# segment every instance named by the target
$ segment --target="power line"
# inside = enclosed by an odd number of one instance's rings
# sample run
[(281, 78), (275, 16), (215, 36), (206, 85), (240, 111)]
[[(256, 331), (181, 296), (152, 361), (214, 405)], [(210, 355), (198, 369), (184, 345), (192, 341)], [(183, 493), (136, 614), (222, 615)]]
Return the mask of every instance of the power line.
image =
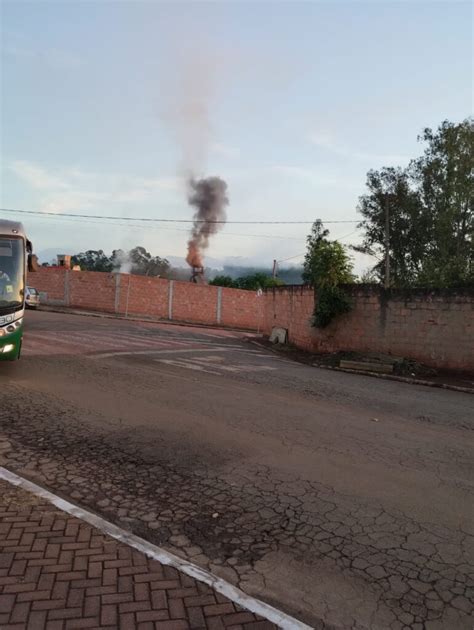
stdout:
[[(292, 256), (291, 257), (275, 261), (278, 263), (285, 262), (287, 262), (286, 261), (301, 257), (302, 256), (307, 252), (303, 252), (303, 253)], [(356, 233), (357, 233), (358, 229), (341, 237), (332, 240), (339, 241), (352, 235)]]
[[(97, 220), (78, 219), (77, 217), (59, 216), (54, 213), (53, 214), (39, 217), (37, 218), (55, 222), (59, 221), (88, 223), (92, 225), (102, 225), (106, 224), (121, 227), (151, 230), (162, 230), (189, 233), (189, 229), (147, 225), (140, 225), (128, 223), (110, 222), (109, 221)], [(303, 235), (300, 237), (295, 237), (278, 235), (258, 234), (249, 234), (229, 232), (221, 232), (219, 236), (231, 236), (272, 239), (301, 241), (305, 239), (307, 235)], [(13, 210), (11, 212), (13, 213), (18, 212)], [(4, 211), (2, 208), (0, 211)]]
[(276, 261), (277, 263), (277, 264), (288, 261), (293, 259), (298, 258), (306, 254), (305, 253), (305, 252), (300, 254)]
[[(315, 220), (307, 221), (232, 221), (217, 220), (213, 221), (188, 219), (171, 219), (140, 217), (125, 217), (102, 215), (91, 215), (59, 212), (7, 209), (1, 208), (0, 212), (15, 213), (33, 215), (61, 217), (69, 217), (91, 219), (131, 221), (153, 222), (172, 223), (201, 223), (224, 224), (233, 224), (286, 225), (300, 224), (312, 225)], [(322, 220), (323, 223), (331, 224), (348, 223), (359, 223), (359, 220)]]

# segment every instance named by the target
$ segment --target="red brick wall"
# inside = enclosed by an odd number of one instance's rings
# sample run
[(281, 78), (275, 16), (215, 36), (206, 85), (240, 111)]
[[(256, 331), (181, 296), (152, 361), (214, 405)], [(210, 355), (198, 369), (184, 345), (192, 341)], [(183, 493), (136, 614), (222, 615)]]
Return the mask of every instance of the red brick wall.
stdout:
[(314, 329), (310, 323), (314, 305), (314, 294), (312, 289), (300, 287), (289, 287), (273, 289), (266, 292), (265, 309), (265, 330), (268, 334), (274, 326), (287, 328), (290, 342), (299, 347), (316, 352), (331, 352), (346, 350), (378, 352), (409, 357), (435, 367), (474, 371), (474, 292), (466, 290), (434, 291), (421, 290), (385, 292), (377, 287), (360, 286), (350, 289), (353, 305), (351, 312), (336, 319), (325, 329)]
[(106, 273), (96, 272), (81, 272), (69, 271), (66, 280), (68, 285), (69, 305), (73, 306), (80, 309), (101, 311), (102, 312), (115, 312), (115, 275)]
[(37, 288), (40, 292), (44, 293), (43, 299), (50, 303), (63, 303), (65, 299), (65, 282), (66, 270), (49, 270), (42, 268), (37, 272), (31, 273), (28, 274), (28, 283), (33, 287)]
[(300, 286), (291, 286), (284, 289), (267, 290), (265, 293), (265, 306), (264, 329), (267, 334), (270, 334), (273, 327), (279, 327), (287, 329), (290, 342), (298, 347), (307, 350), (314, 350), (310, 327), (309, 323), (312, 315), (314, 304), (314, 294), (313, 290)]
[(117, 274), (119, 284), (119, 288), (117, 305), (118, 307), (117, 312), (121, 314), (138, 315), (143, 315), (156, 318), (168, 318), (168, 302), (169, 282), (163, 279), (140, 276), (135, 275)]
[(255, 291), (249, 291), (233, 289), (222, 287), (221, 322), (224, 326), (237, 327), (262, 331), (264, 323), (264, 303), (265, 299), (264, 295), (257, 297)]
[[(172, 304), (171, 315), (173, 320), (186, 322), (228, 326), (252, 330), (256, 329), (263, 324), (263, 297), (257, 299), (255, 292), (249, 292), (188, 283), (133, 275), (67, 271), (60, 269), (43, 269), (30, 276), (29, 282), (43, 294), (43, 303), (48, 304), (59, 304), (73, 308), (131, 315), (139, 315), (159, 319), (169, 319), (169, 298), (172, 293)], [(218, 307), (218, 296), (221, 292), (220, 311)]]
[(203, 285), (199, 285), (188, 282), (174, 281), (173, 286), (172, 315), (172, 320), (195, 322), (209, 324), (217, 324), (217, 301), (218, 287)]

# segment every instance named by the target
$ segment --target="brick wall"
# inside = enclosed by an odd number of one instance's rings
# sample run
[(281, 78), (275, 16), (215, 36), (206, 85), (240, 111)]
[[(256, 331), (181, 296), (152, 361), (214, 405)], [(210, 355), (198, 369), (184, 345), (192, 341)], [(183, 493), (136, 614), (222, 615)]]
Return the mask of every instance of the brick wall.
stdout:
[(168, 317), (169, 282), (165, 280), (157, 278), (151, 278), (142, 276), (122, 274), (113, 274), (116, 282), (115, 295), (116, 304), (114, 311), (123, 315), (141, 315), (149, 317), (162, 319)]
[(29, 282), (41, 292), (43, 304), (61, 305), (73, 308), (135, 316), (139, 315), (156, 319), (171, 319), (175, 321), (220, 325), (251, 330), (255, 330), (262, 327), (263, 321), (262, 297), (258, 298), (255, 292), (230, 289), (133, 275), (92, 272), (81, 272), (42, 268), (37, 272), (30, 275)]
[(65, 282), (66, 274), (66, 270), (56, 269), (58, 270), (46, 270), (41, 268), (38, 272), (32, 273), (28, 275), (28, 283), (42, 292), (44, 292), (47, 297), (48, 303), (53, 304), (64, 304), (66, 299), (66, 286)]
[(315, 352), (332, 352), (343, 350), (384, 353), (412, 358), (435, 367), (470, 371), (474, 370), (474, 290), (452, 290), (436, 291), (418, 290), (386, 292), (378, 287), (360, 285), (348, 288), (353, 304), (351, 312), (336, 319), (325, 329), (315, 329), (310, 325), (315, 297), (312, 289), (301, 287), (287, 287), (268, 290), (265, 294), (265, 332), (269, 333), (272, 327), (277, 326), (288, 329), (289, 341), (298, 347)]
[(221, 320), (223, 325), (231, 327), (239, 327), (262, 331), (264, 322), (264, 303), (265, 299), (264, 295), (256, 296), (256, 292), (221, 287), (222, 297)]
[(67, 271), (60, 269), (41, 269), (28, 279), (42, 294), (43, 302), (81, 309), (142, 316), (158, 319), (226, 326), (251, 330), (262, 330), (268, 334), (274, 326), (288, 329), (290, 343), (307, 350), (317, 352), (333, 352), (341, 350), (388, 353), (397, 356), (410, 357), (435, 367), (474, 371), (474, 292), (467, 290), (434, 291), (420, 290), (386, 292), (381, 288), (365, 285), (347, 288), (353, 303), (351, 312), (338, 318), (323, 330), (312, 328), (311, 323), (315, 297), (313, 290), (306, 287), (293, 286), (270, 289), (260, 296), (253, 292), (131, 275)]
[(103, 312), (114, 312), (115, 308), (115, 285), (116, 283), (114, 274), (109, 274), (97, 272), (74, 272), (68, 271), (65, 276), (66, 290), (66, 299), (77, 308), (88, 310), (95, 310)]
[(209, 324), (217, 324), (217, 309), (218, 287), (203, 285), (199, 285), (188, 282), (183, 282), (173, 281), (172, 316), (172, 320), (195, 322)]

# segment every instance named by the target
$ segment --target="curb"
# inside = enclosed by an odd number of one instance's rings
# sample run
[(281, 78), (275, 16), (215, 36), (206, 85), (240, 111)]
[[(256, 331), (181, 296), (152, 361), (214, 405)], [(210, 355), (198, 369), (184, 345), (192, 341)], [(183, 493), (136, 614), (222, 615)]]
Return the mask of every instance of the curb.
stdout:
[[(307, 364), (288, 357), (289, 359), (299, 363), (320, 369), (346, 373), (373, 377), (386, 380), (401, 382), (409, 384), (455, 391), (474, 395), (474, 388), (463, 387), (444, 383), (440, 383), (413, 378), (400, 376), (391, 374), (384, 374), (362, 370), (355, 370), (331, 366), (322, 365), (315, 363)], [(248, 339), (249, 343), (256, 345), (282, 357), (282, 355), (279, 351), (268, 347), (255, 340)]]
[(284, 630), (311, 630), (311, 627), (272, 606), (250, 596), (231, 584), (194, 564), (187, 561), (119, 527), (97, 515), (64, 499), (28, 480), (0, 466), (0, 478), (35, 495), (44, 499), (62, 511), (82, 520), (111, 537), (131, 547), (162, 564), (173, 567), (179, 571), (193, 578), (210, 586), (236, 604), (268, 620)]

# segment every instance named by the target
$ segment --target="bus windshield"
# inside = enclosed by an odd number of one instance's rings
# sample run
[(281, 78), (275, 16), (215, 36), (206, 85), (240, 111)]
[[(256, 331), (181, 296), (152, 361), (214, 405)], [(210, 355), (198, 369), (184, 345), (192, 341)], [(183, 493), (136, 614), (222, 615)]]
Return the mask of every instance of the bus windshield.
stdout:
[(25, 273), (24, 264), (24, 244), (22, 239), (18, 238), (7, 238), (0, 236), (0, 313), (16, 309), (23, 306), (24, 292)]

